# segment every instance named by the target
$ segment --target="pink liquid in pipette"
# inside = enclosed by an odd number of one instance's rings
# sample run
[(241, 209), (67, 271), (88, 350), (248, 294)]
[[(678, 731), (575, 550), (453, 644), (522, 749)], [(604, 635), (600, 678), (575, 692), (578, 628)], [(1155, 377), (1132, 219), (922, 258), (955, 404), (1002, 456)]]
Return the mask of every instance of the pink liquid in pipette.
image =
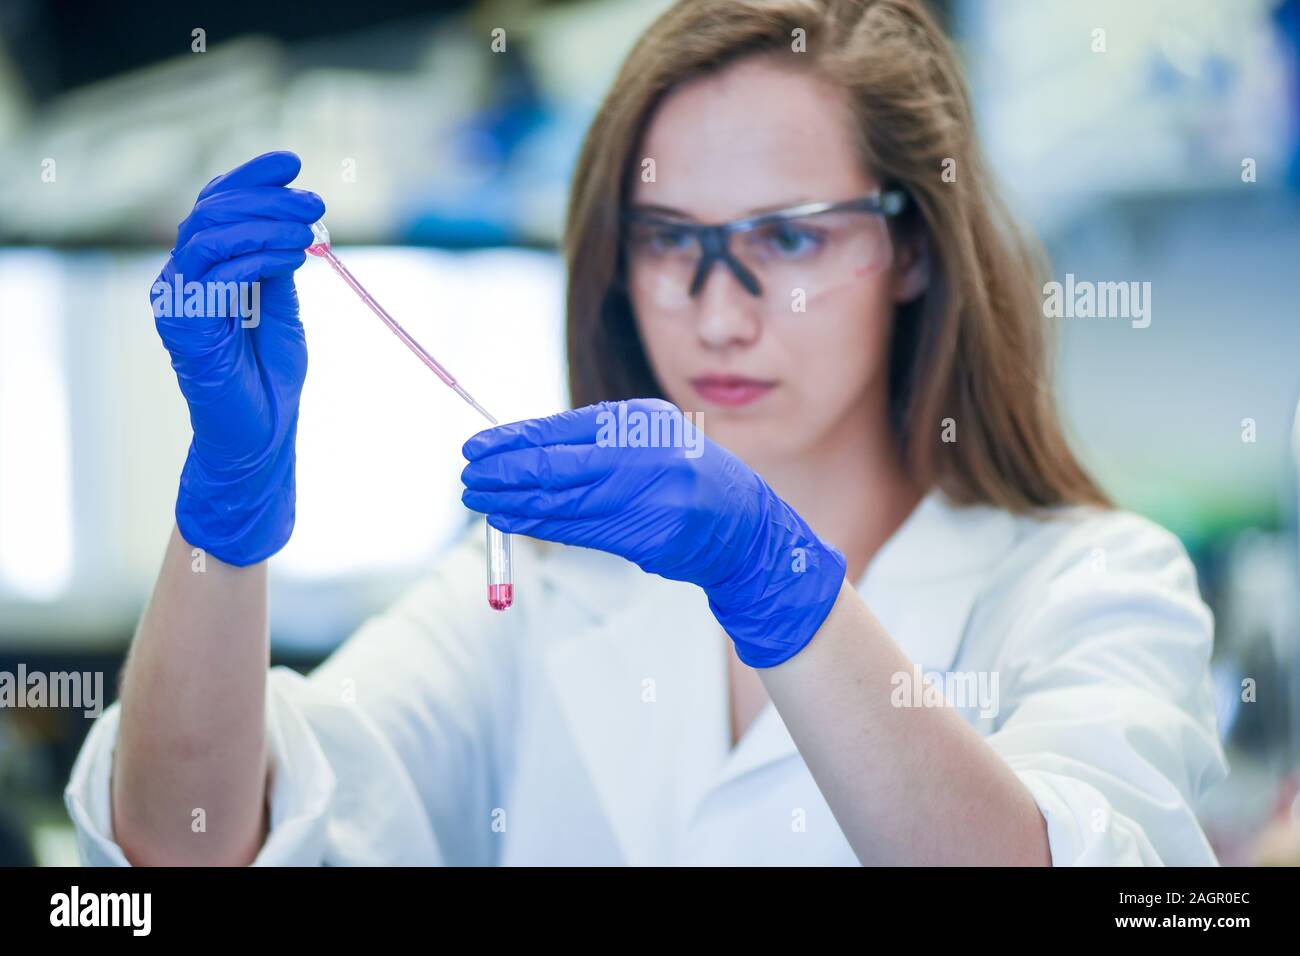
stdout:
[(330, 244), (326, 242), (318, 242), (306, 248), (305, 252), (325, 259), (335, 271), (363, 301), (431, 371), (494, 426), (499, 422), (479, 404), (433, 356), (426, 351), (368, 292), (332, 252)]

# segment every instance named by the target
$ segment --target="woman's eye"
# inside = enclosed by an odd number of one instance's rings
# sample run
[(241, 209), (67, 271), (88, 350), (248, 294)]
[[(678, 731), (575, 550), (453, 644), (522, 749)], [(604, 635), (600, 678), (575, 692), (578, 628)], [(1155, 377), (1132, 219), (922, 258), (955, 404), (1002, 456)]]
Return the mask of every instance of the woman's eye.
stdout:
[(655, 229), (650, 235), (649, 240), (650, 249), (659, 253), (671, 253), (680, 251), (689, 245), (690, 237), (686, 231), (668, 228)]
[(764, 236), (764, 243), (771, 253), (787, 257), (806, 255), (816, 251), (820, 248), (822, 241), (820, 233), (805, 226), (790, 223), (774, 224), (766, 230)]
[(635, 225), (630, 235), (631, 248), (638, 253), (649, 256), (667, 256), (679, 254), (688, 249), (692, 241), (692, 236), (688, 229), (677, 228), (670, 224), (660, 224), (644, 223)]

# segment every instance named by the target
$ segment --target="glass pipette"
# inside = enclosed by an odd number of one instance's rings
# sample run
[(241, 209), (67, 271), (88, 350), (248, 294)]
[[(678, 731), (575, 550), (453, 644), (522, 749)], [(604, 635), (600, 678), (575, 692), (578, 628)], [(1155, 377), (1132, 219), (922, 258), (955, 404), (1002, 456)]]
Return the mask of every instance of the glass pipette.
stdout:
[[(430, 353), (426, 350), (375, 300), (332, 251), (329, 233), (322, 220), (311, 225), (314, 241), (305, 251), (310, 254), (325, 259), (342, 279), (385, 324), (443, 382), (494, 426), (498, 424), (497, 419), (484, 409)], [(488, 525), (486, 534), (488, 603), (494, 610), (503, 611), (511, 607), (513, 602), (512, 551), (510, 536)]]

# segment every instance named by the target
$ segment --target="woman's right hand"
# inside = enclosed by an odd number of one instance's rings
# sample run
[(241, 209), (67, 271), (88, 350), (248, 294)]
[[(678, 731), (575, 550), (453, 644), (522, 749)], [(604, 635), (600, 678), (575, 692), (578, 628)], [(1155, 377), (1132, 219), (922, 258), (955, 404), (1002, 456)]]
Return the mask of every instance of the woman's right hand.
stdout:
[(230, 564), (244, 566), (263, 561), (287, 543), (294, 523), (294, 446), (299, 400), (307, 368), (307, 352), (293, 276), (313, 240), (310, 225), (324, 216), (324, 203), (315, 193), (286, 187), (300, 172), (300, 159), (290, 152), (269, 152), (211, 181), (200, 193), (191, 214), (179, 225), (176, 244), (150, 294), (157, 326), (189, 408), (194, 436), (181, 477), (176, 509), (177, 524), (185, 541)]

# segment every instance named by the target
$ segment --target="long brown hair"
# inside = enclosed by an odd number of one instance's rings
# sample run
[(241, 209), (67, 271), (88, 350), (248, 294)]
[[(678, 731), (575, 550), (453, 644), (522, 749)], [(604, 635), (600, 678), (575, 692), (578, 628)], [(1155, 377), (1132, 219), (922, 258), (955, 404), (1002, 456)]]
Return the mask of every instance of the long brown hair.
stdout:
[[(623, 281), (620, 230), (633, 154), (658, 103), (673, 86), (755, 54), (776, 56), (819, 72), (847, 92), (865, 166), (887, 188), (904, 189), (912, 213), (891, 226), (898, 241), (924, 242), (929, 258), (929, 286), (920, 297), (897, 308), (890, 358), (890, 416), (908, 472), (923, 487), (937, 485), (960, 503), (987, 503), (1019, 513), (1062, 504), (1111, 504), (1073, 455), (1061, 431), (1051, 387), (1048, 332), (1039, 294), (1046, 269), (1042, 251), (1017, 228), (989, 178), (975, 136), (971, 107), (955, 52), (920, 0), (680, 0), (656, 21), (633, 48), (590, 128), (578, 161), (569, 205), (565, 249), (569, 276), (567, 342), (571, 400), (576, 406), (635, 397), (663, 397), (641, 344)], [(943, 441), (945, 420), (952, 418), (957, 440)]]

